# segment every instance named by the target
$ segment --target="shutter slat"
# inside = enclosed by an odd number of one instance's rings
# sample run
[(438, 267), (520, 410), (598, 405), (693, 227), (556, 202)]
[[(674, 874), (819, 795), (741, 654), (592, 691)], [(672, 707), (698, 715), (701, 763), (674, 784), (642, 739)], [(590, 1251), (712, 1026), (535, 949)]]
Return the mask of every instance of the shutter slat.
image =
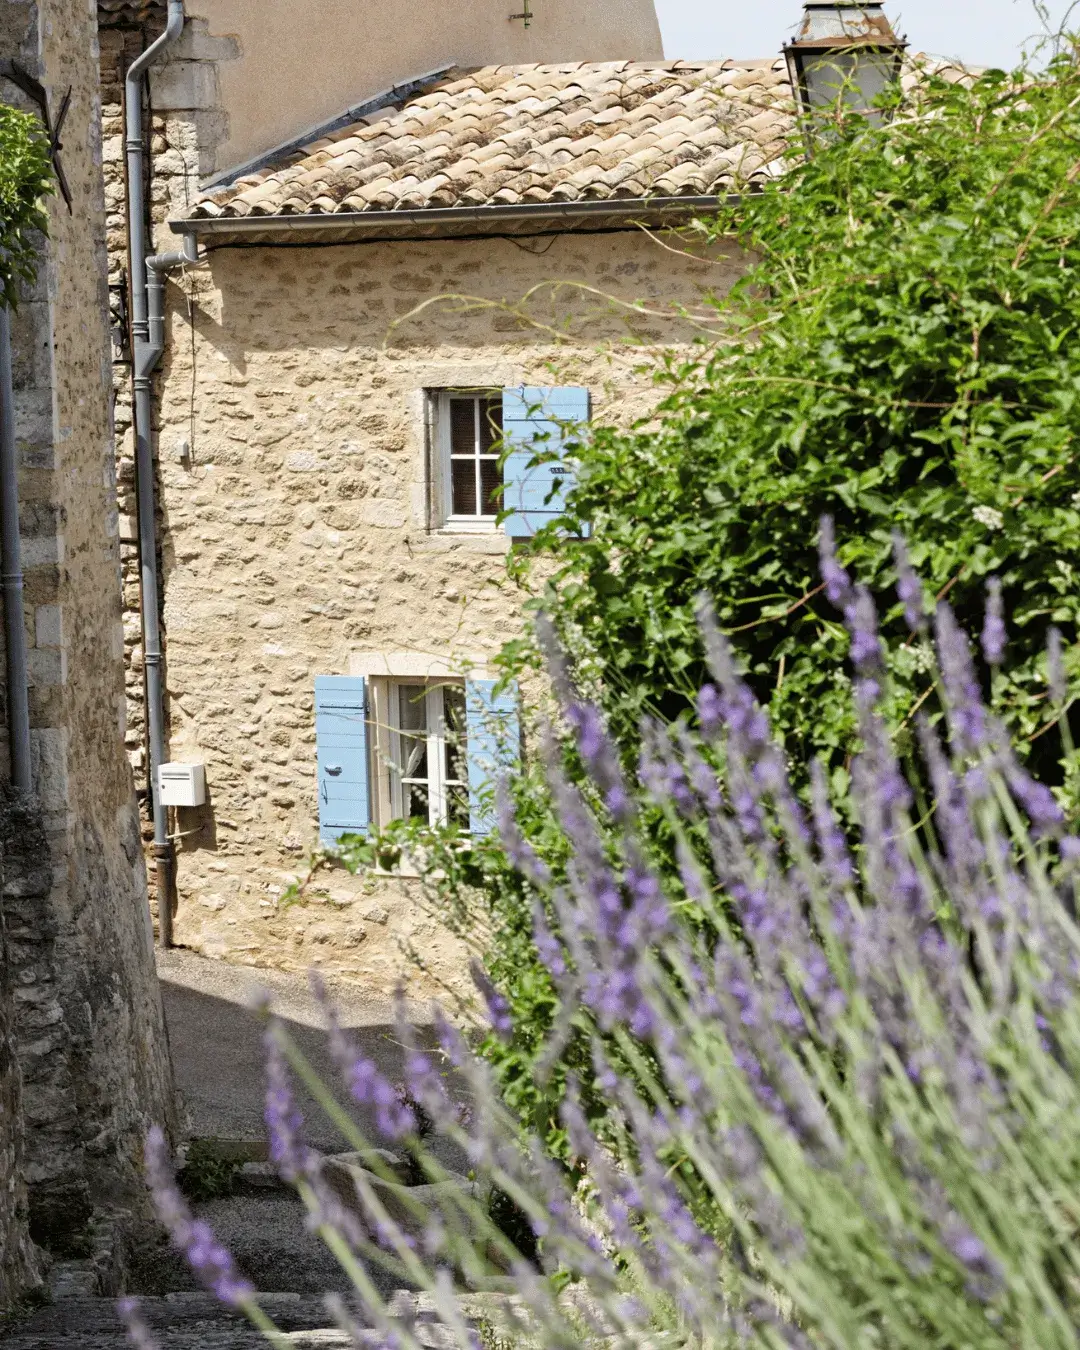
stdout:
[(494, 786), (499, 775), (513, 767), (520, 755), (520, 727), (517, 686), (513, 683), (496, 693), (497, 682), (490, 680), (465, 680), (468, 777), (469, 781), (470, 829), (474, 835), (486, 835), (496, 829)]
[[(566, 491), (574, 484), (574, 471), (571, 462), (560, 462), (568, 443), (579, 438), (578, 427), (590, 418), (589, 390), (578, 387), (523, 387), (503, 390), (503, 434), (505, 447), (503, 509), (509, 512), (504, 521), (505, 532), (512, 538), (532, 537), (543, 525), (563, 514)], [(539, 454), (557, 456), (545, 463), (532, 464)]]
[(320, 836), (323, 843), (336, 844), (346, 833), (365, 834), (371, 822), (366, 712), (366, 682), (362, 677), (320, 676), (315, 680), (315, 698)]

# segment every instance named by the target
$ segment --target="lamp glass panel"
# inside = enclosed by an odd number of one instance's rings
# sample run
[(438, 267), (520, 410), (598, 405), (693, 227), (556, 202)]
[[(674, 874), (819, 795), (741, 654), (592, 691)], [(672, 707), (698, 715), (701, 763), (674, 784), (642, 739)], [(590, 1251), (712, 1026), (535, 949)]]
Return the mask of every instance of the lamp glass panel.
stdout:
[[(834, 108), (840, 100), (847, 106), (862, 111), (869, 110), (888, 88), (896, 73), (896, 63), (894, 54), (863, 48), (856, 48), (841, 51), (807, 52), (801, 54), (804, 85), (811, 110), (823, 110)], [(880, 116), (871, 110), (871, 117)]]

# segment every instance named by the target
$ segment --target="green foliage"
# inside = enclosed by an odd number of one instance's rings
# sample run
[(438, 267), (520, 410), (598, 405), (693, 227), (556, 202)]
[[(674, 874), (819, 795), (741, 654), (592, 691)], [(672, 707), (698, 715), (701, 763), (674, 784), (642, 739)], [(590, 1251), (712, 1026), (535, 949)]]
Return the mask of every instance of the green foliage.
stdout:
[[(966, 87), (929, 79), (888, 125), (872, 127), (856, 116), (807, 162), (793, 161), (786, 179), (698, 227), (712, 239), (735, 238), (758, 258), (744, 282), (717, 306), (729, 329), (725, 341), (688, 359), (671, 357), (658, 421), (625, 432), (598, 424), (577, 450), (582, 467), (570, 514), (593, 525), (585, 540), (552, 525), (518, 565), (524, 581), (536, 559), (546, 583), (531, 604), (550, 613), (588, 695), (600, 703), (627, 766), (637, 759), (641, 716), (693, 720), (693, 699), (705, 676), (694, 599), (707, 591), (800, 782), (815, 756), (825, 761), (837, 800), (845, 798), (855, 729), (844, 626), (821, 592), (816, 542), (821, 514), (834, 515), (842, 560), (882, 597), (896, 582), (890, 536), (903, 533), (931, 600), (946, 594), (973, 638), (983, 623), (986, 577), (1000, 576), (1011, 628), (1006, 665), (993, 682), (992, 701), (1042, 780), (1062, 785), (1059, 736), (1047, 732), (1059, 715), (1046, 698), (1045, 643), (1051, 623), (1065, 632), (1067, 670), (1075, 677), (1080, 537), (1080, 485), (1075, 438), (1080, 425), (1080, 159), (1080, 70), (1062, 59), (1042, 77), (989, 74)], [(533, 1070), (558, 1004), (532, 949), (530, 908), (498, 853), (475, 879), (489, 905), (489, 969), (514, 1011), (515, 1036), (486, 1048), (514, 1108), (560, 1152), (554, 1107), (563, 1090), (559, 1070), (546, 1081)], [(902, 756), (911, 765), (913, 713), (941, 714), (929, 645), (910, 641), (898, 602), (882, 616), (891, 690), (885, 711)], [(513, 784), (521, 831), (558, 874), (566, 850), (536, 768)], [(540, 664), (531, 642), (504, 648), (503, 667), (517, 677)], [(588, 1031), (580, 1014), (566, 1037), (565, 1062), (579, 1069)], [(646, 841), (663, 855), (671, 838), (655, 819)]]
[(47, 143), (38, 120), (34, 115), (0, 104), (0, 284), (5, 302), (12, 306), (16, 303), (19, 282), (32, 282), (35, 276), (39, 243), (34, 235), (47, 231), (48, 219), (42, 203), (43, 197), (51, 191), (52, 173)]
[(190, 1144), (185, 1164), (179, 1176), (180, 1183), (184, 1194), (193, 1201), (205, 1201), (233, 1195), (243, 1164), (237, 1157), (223, 1156), (215, 1141), (196, 1139)]
[[(1013, 631), (1008, 663), (996, 700), (1018, 743), (1039, 758), (1048, 717), (1043, 653), (1049, 624), (1063, 628), (1074, 671), (1080, 560), (1080, 480), (1075, 439), (1080, 423), (1080, 159), (1080, 74), (1072, 60), (1060, 60), (1045, 77), (1018, 80), (994, 71), (968, 87), (931, 80), (889, 125), (874, 127), (857, 117), (782, 180), (698, 227), (713, 239), (734, 237), (759, 260), (729, 299), (717, 302), (731, 336), (688, 360), (671, 356), (660, 423), (625, 432), (598, 425), (580, 448), (581, 472), (571, 511), (593, 527), (584, 541), (549, 526), (532, 548), (555, 571), (540, 598), (579, 664), (594, 672), (614, 734), (630, 757), (645, 712), (670, 720), (687, 713), (704, 674), (693, 600), (702, 590), (712, 596), (791, 759), (801, 764), (822, 754), (841, 783), (854, 729), (848, 682), (839, 672), (849, 639), (819, 590), (816, 547), (820, 516), (833, 514), (845, 561), (879, 594), (893, 584), (890, 533), (900, 530), (933, 595), (947, 594), (969, 632), (978, 631), (986, 576), (1000, 575)], [(936, 708), (925, 652), (895, 642), (893, 723), (903, 727), (921, 699)], [(883, 618), (886, 632), (906, 638), (899, 605)], [(513, 669), (534, 659), (519, 647), (505, 655)]]

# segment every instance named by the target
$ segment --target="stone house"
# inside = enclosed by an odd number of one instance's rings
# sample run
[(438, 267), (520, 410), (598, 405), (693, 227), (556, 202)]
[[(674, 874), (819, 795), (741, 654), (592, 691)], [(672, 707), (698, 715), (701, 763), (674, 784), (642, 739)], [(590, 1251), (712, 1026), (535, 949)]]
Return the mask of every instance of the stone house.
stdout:
[[(230, 111), (172, 106), (209, 88), (221, 99), (245, 41), (195, 16), (173, 60), (150, 79), (155, 112), (154, 211), (198, 242), (200, 262), (171, 274), (167, 350), (158, 389), (158, 481), (170, 762), (204, 769), (206, 801), (174, 810), (179, 848), (175, 940), (232, 961), (304, 966), (313, 962), (384, 990), (402, 973), (401, 944), (424, 955), (433, 984), (458, 981), (462, 956), (423, 909), (409, 880), (335, 874), (304, 909), (280, 910), (276, 901), (318, 841), (413, 814), (482, 826), (479, 796), (493, 710), (509, 730), (510, 708), (493, 709), (493, 655), (520, 627), (521, 596), (505, 581), (508, 551), (540, 520), (553, 475), (505, 485), (510, 518), (501, 525), (496, 439), (519, 434), (523, 466), (536, 431), (554, 447), (569, 421), (647, 413), (655, 393), (639, 369), (652, 344), (695, 340), (704, 291), (727, 287), (742, 269), (739, 258), (666, 250), (651, 234), (772, 172), (790, 129), (790, 92), (782, 62), (549, 61), (451, 68), (428, 50), (426, 80), (386, 65), (386, 94), (354, 85), (349, 110), (294, 139), (274, 124), (282, 149), (250, 156), (259, 144)], [(138, 702), (137, 588), (127, 583), (129, 694)], [(104, 83), (115, 88), (124, 58), (119, 41)], [(231, 173), (220, 162), (232, 147), (248, 159)], [(107, 92), (106, 137), (119, 131)], [(135, 521), (121, 518), (121, 539), (135, 541)], [(201, 57), (217, 70), (196, 76)]]
[[(408, 877), (320, 875), (305, 907), (282, 910), (276, 902), (317, 844), (405, 815), (486, 828), (485, 792), (495, 739), (513, 739), (517, 712), (494, 686), (493, 656), (520, 629), (522, 594), (506, 580), (509, 553), (556, 505), (549, 492), (571, 464), (528, 469), (537, 445), (556, 451), (587, 418), (646, 416), (657, 396), (646, 369), (659, 347), (715, 335), (703, 297), (728, 288), (744, 268), (736, 249), (686, 248), (657, 234), (774, 173), (791, 131), (791, 92), (783, 62), (662, 62), (650, 2), (598, 6), (594, 32), (576, 35), (569, 8), (552, 2), (527, 32), (500, 14), (487, 33), (445, 36), (402, 8), (400, 52), (377, 44), (376, 77), (333, 55), (331, 93), (315, 94), (285, 76), (265, 130), (232, 100), (263, 70), (270, 86), (279, 67), (239, 22), (249, 6), (188, 0), (188, 26), (166, 62), (151, 73), (153, 213), (162, 249), (188, 235), (199, 259), (171, 272), (167, 293), (167, 346), (157, 386), (158, 519), (170, 766), (197, 766), (206, 788), (170, 817), (179, 846), (173, 937), (184, 946), (240, 963), (323, 968), (385, 991), (407, 970), (402, 946), (423, 957), (427, 991), (461, 980), (463, 954), (426, 911)], [(107, 188), (115, 284), (123, 266), (119, 77), (145, 37), (123, 26), (103, 35)], [(145, 784), (130, 439), (119, 448), (131, 754)], [(290, 4), (263, 4), (271, 29), (288, 31)], [(502, 435), (517, 448), (500, 471), (496, 447)], [(127, 415), (120, 381), (117, 426)], [(489, 7), (460, 6), (475, 19)]]
[(10, 673), (0, 697), (0, 1109), (0, 1309), (11, 1303), (41, 1273), (35, 1243), (59, 1255), (85, 1254), (93, 1244), (93, 1218), (119, 1206), (142, 1207), (141, 1154), (146, 1127), (172, 1117), (171, 1085), (133, 777), (124, 749), (124, 655), (106, 294), (107, 268), (96, 18), (86, 0), (9, 0), (0, 14), (0, 98), (57, 125), (66, 102), (58, 152), (71, 209), (59, 191), (48, 203), (49, 228), (36, 285), (24, 287), (11, 321), (15, 450), (27, 684), (31, 791), (8, 787), (25, 738)]

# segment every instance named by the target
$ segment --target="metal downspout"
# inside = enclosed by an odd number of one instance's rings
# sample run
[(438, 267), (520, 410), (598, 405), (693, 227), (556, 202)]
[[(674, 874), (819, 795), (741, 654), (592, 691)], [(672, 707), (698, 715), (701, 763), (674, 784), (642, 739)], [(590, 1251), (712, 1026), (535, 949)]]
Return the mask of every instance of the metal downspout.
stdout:
[(30, 794), (32, 789), (30, 727), (28, 697), (27, 655), (19, 526), (19, 510), (13, 386), (10, 310), (0, 304), (0, 585), (3, 595), (10, 747), (11, 782), (16, 789)]
[[(185, 19), (183, 0), (168, 0), (167, 26), (163, 34), (130, 65), (125, 82), (125, 147), (126, 151), (134, 382), (134, 418), (143, 648), (152, 813), (160, 945), (171, 947), (175, 856), (168, 834), (167, 810), (160, 801), (158, 770), (165, 757), (164, 697), (158, 590), (152, 426), (152, 374), (164, 345), (153, 346), (150, 321), (144, 183), (143, 79), (148, 69), (182, 33)], [(162, 337), (160, 316), (154, 337)], [(154, 278), (160, 280), (160, 270), (154, 267)]]

